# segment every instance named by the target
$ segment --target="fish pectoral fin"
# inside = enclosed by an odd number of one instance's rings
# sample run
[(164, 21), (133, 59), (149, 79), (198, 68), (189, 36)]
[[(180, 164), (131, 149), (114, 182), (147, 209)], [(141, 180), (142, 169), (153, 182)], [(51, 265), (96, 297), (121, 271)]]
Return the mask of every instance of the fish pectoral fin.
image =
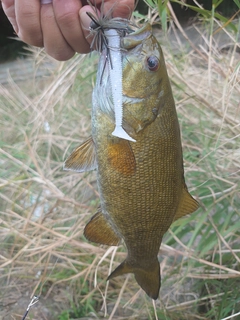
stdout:
[(121, 240), (118, 235), (114, 232), (111, 226), (108, 222), (104, 217), (100, 209), (99, 210), (91, 219), (87, 224), (85, 227), (84, 231), (84, 235), (89, 241), (105, 245), (112, 246), (117, 246)]
[(92, 137), (89, 137), (85, 142), (75, 149), (69, 157), (65, 162), (63, 168), (65, 170), (69, 170), (73, 171), (82, 172), (88, 171), (96, 169), (97, 166), (95, 149), (94, 144)]
[(133, 273), (137, 282), (140, 286), (146, 293), (149, 297), (155, 300), (158, 298), (161, 282), (160, 269), (160, 265), (157, 259), (156, 260), (149, 268), (150, 269), (139, 268), (141, 267), (135, 267), (128, 263), (127, 259), (122, 263), (108, 276), (107, 280), (109, 280), (115, 277), (128, 273)]
[(175, 221), (180, 218), (197, 210), (199, 206), (199, 204), (190, 194), (187, 189), (186, 185), (184, 185), (182, 194), (178, 208), (174, 218), (174, 222)]
[(107, 147), (108, 157), (108, 164), (118, 172), (126, 176), (130, 175), (134, 173), (136, 169), (136, 162), (135, 157), (130, 144), (129, 141), (119, 138), (114, 138), (108, 143)]

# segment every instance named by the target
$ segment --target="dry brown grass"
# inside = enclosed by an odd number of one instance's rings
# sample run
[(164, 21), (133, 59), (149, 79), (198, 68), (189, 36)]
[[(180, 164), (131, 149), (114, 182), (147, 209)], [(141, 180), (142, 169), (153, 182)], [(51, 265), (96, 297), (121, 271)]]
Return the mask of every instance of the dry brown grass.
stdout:
[[(152, 303), (139, 288), (131, 276), (115, 279), (108, 284), (105, 280), (111, 268), (117, 265), (125, 256), (124, 250), (95, 246), (83, 239), (83, 228), (98, 206), (95, 171), (89, 174), (80, 174), (62, 171), (62, 163), (72, 149), (86, 139), (90, 133), (91, 92), (93, 87), (97, 60), (95, 56), (89, 58), (77, 56), (67, 63), (59, 63), (48, 75), (38, 79), (33, 75), (26, 81), (17, 84), (10, 78), (8, 84), (0, 87), (0, 122), (1, 126), (0, 151), (0, 288), (0, 303), (3, 319), (21, 319), (32, 294), (41, 295), (41, 301), (31, 310), (33, 319), (57, 319), (63, 310), (71, 309), (76, 318), (96, 319), (108, 314), (110, 319), (155, 319), (158, 314), (159, 319), (220, 319), (218, 311), (226, 292), (231, 295), (235, 289), (227, 284), (239, 283), (240, 272), (239, 265), (240, 256), (239, 243), (239, 175), (240, 161), (239, 136), (240, 132), (239, 119), (240, 109), (239, 56), (236, 35), (227, 29), (222, 30), (233, 44), (231, 50), (219, 51), (211, 35), (199, 31), (205, 43), (204, 48), (188, 41), (189, 51), (185, 51), (186, 43), (178, 36), (179, 52), (172, 51), (167, 43), (164, 47), (165, 57), (174, 92), (182, 130), (187, 181), (190, 188), (200, 201), (203, 207), (196, 214), (177, 222), (166, 236), (160, 252), (163, 283), (160, 300), (156, 302), (155, 317)], [(37, 52), (34, 57), (38, 69), (49, 59), (42, 52)], [(231, 303), (232, 314), (239, 312)], [(222, 285), (219, 290), (210, 280)]]

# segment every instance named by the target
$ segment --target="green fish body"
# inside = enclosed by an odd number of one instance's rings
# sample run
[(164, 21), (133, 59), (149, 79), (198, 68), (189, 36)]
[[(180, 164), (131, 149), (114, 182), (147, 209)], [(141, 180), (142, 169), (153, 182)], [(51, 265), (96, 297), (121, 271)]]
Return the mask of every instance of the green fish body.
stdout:
[(184, 179), (184, 174), (180, 130), (174, 101), (161, 47), (152, 33), (152, 27), (148, 24), (142, 28), (122, 38), (122, 60), (123, 68), (122, 72), (123, 108), (123, 129), (137, 142), (132, 142), (113, 136), (114, 124), (114, 110), (111, 95), (111, 89), (107, 67), (105, 62), (106, 52), (102, 54), (99, 66), (96, 85), (93, 94), (92, 127), (92, 137), (86, 142), (74, 151), (65, 164), (65, 168), (81, 171), (89, 170), (96, 167), (101, 206), (99, 210), (86, 226), (84, 232), (87, 239), (97, 243), (109, 245), (118, 245), (122, 239), (127, 247), (127, 256), (124, 262), (114, 270), (108, 279), (127, 273), (133, 273), (137, 282), (152, 299), (158, 298), (161, 280), (158, 254), (163, 236), (169, 228), (173, 221), (198, 209), (198, 204), (188, 192)]

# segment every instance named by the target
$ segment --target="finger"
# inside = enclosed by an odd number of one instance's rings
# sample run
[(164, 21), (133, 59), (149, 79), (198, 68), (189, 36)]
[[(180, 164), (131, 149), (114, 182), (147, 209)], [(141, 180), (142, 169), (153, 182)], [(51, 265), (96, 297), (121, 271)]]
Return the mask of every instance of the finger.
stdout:
[(5, 13), (8, 18), (8, 19), (12, 25), (15, 32), (18, 33), (18, 27), (17, 25), (15, 11), (14, 0), (2, 0), (2, 7)]
[(103, 2), (103, 0), (95, 0), (90, 2), (95, 3), (98, 9), (101, 9), (102, 3), (103, 3), (103, 14), (107, 16), (110, 11), (112, 13), (112, 17), (117, 17), (129, 19), (134, 9), (135, 5), (135, 4), (134, 0), (123, 0), (119, 1), (115, 0), (105, 0), (104, 3)]
[[(86, 40), (88, 44), (89, 49), (92, 43), (93, 37), (90, 33), (90, 24), (92, 21), (88, 15), (87, 16), (86, 12), (90, 13), (94, 16), (96, 16), (96, 10), (94, 11), (91, 6), (87, 5), (81, 8), (80, 12), (79, 12), (82, 29), (83, 35)], [(90, 52), (90, 49), (89, 50)]]
[[(86, 39), (91, 46), (93, 38), (93, 37), (90, 33), (89, 28), (92, 21), (88, 15), (85, 13), (88, 12), (92, 14), (92, 15), (97, 17), (97, 21), (98, 20), (97, 13), (98, 11), (99, 13), (98, 14), (99, 18), (101, 15), (108, 16), (110, 12), (114, 17), (129, 18), (130, 18), (132, 12), (134, 8), (134, 0), (124, 0), (120, 1), (112, 0), (105, 0), (104, 4), (101, 0), (94, 0), (94, 2), (97, 7), (96, 9), (92, 6), (87, 5), (87, 6), (82, 7), (79, 13), (83, 32)], [(99, 10), (97, 9), (103, 9), (103, 11), (104, 12), (100, 14)], [(103, 4), (103, 8), (102, 7), (102, 2)]]
[(123, 0), (119, 1), (111, 0), (106, 0), (104, 4), (104, 13), (105, 15), (110, 11), (112, 10), (112, 15), (113, 17), (117, 17), (129, 19), (134, 9), (135, 3), (134, 5), (134, 0)]
[(18, 36), (25, 42), (32, 45), (37, 46), (43, 46), (43, 40), (41, 28), (40, 17), (40, 7), (41, 5), (39, 0), (15, 0), (15, 6), (16, 20), (18, 27)]
[(80, 0), (53, 0), (53, 8), (57, 24), (62, 33), (63, 36), (74, 51), (81, 53), (86, 53), (90, 51), (89, 45), (84, 36), (81, 25), (79, 16), (79, 12), (82, 6)]
[(46, 4), (41, 7), (41, 22), (43, 37), (43, 45), (47, 53), (55, 59), (60, 61), (64, 61), (69, 59), (76, 53), (71, 47), (66, 41), (63, 36), (59, 28), (55, 19), (54, 12), (52, 4)]

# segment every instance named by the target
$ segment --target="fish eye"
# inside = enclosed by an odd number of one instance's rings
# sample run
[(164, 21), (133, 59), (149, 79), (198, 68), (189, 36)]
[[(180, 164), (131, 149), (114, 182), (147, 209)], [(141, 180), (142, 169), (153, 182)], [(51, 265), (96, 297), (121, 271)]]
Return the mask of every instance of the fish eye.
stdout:
[(157, 57), (155, 56), (151, 56), (149, 57), (148, 57), (146, 61), (147, 63), (148, 69), (151, 71), (157, 71), (159, 67), (159, 61)]

